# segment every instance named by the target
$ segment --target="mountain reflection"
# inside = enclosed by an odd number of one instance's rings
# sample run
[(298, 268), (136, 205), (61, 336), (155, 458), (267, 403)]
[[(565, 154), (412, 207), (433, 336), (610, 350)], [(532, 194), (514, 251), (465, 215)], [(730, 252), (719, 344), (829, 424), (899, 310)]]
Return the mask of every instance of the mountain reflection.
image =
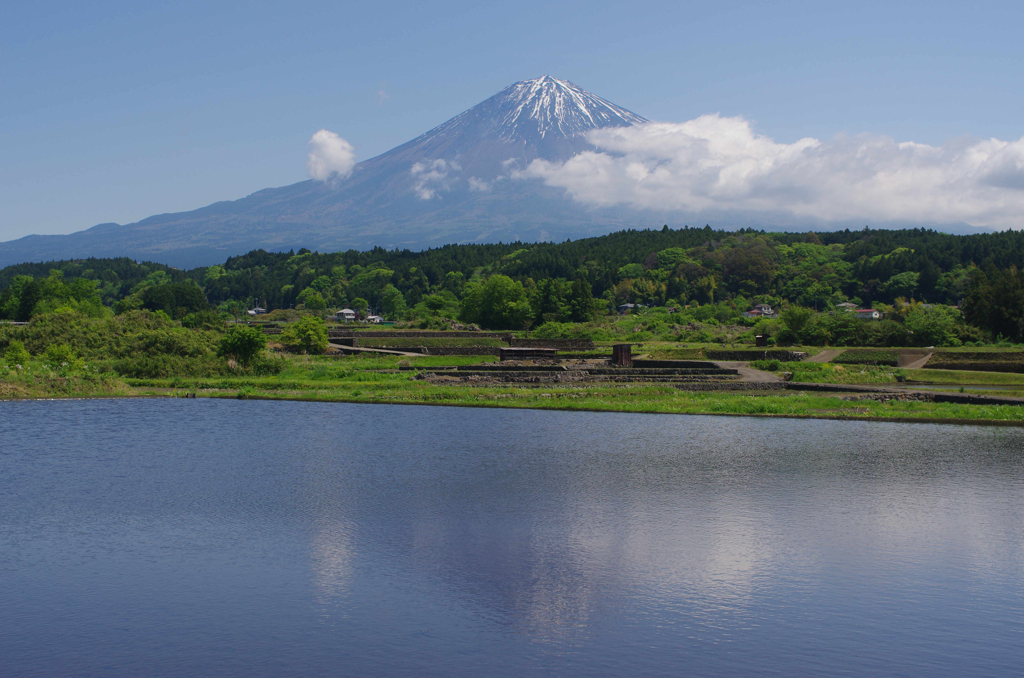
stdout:
[[(377, 453), (361, 465), (359, 481), (328, 473), (315, 474), (316, 529), (311, 542), (315, 586), (323, 597), (339, 596), (358, 584), (354, 562), (368, 563), (373, 570), (430, 581), (435, 595), (501, 627), (514, 629), (539, 641), (583, 638), (623, 598), (649, 600), (659, 608), (685, 610), (695, 624), (713, 627), (726, 616), (745, 615), (768, 593), (777, 594), (783, 572), (800, 596), (809, 595), (848, 565), (879, 550), (899, 550), (912, 562), (927, 562), (952, 548), (970, 553), (980, 568), (990, 558), (1006, 558), (1008, 548), (1020, 556), (1021, 528), (1011, 512), (970, 486), (978, 471), (960, 474), (964, 466), (998, 467), (1004, 480), (1021, 483), (1021, 459), (1002, 450), (1017, 443), (1020, 433), (973, 429), (996, 452), (971, 459), (947, 444), (933, 427), (917, 427), (918, 437), (893, 450), (890, 425), (870, 426), (821, 422), (778, 422), (709, 418), (659, 419), (667, 426), (650, 428), (650, 418), (623, 416), (611, 427), (596, 427), (592, 416), (546, 413), (498, 413), (506, 418), (529, 417), (532, 427), (512, 430), (492, 412), (449, 422), (470, 445), (427, 440), (422, 419), (362, 442)], [(466, 430), (474, 420), (490, 434), (483, 439)], [(348, 445), (335, 448), (335, 455), (354, 455)]]

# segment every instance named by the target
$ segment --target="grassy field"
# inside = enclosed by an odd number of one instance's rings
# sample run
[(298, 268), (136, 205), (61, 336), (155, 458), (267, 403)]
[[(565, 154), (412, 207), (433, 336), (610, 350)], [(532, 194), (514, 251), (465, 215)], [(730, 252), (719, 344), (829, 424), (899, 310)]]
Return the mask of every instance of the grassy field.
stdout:
[[(885, 384), (898, 383), (900, 376), (905, 376), (905, 371), (894, 367), (863, 364), (847, 364), (796, 362), (781, 362), (773, 371), (780, 376), (790, 372), (792, 382), (805, 383), (864, 384)], [(756, 369), (759, 365), (753, 365)]]
[(853, 365), (879, 365), (895, 367), (899, 357), (900, 349), (846, 349), (831, 361), (835, 363)]
[(289, 399), (342, 402), (439, 405), (689, 414), (719, 414), (832, 418), (845, 418), (972, 422), (994, 421), (1024, 423), (1024, 406), (1000, 406), (958, 405), (949, 403), (849, 400), (836, 396), (792, 392), (767, 394), (714, 392), (697, 393), (682, 391), (666, 385), (580, 386), (545, 386), (537, 388), (440, 386), (411, 380), (407, 374), (397, 373), (373, 380), (362, 380), (352, 375), (337, 379), (302, 380), (250, 379), (191, 380), (187, 381), (161, 380), (135, 382), (137, 394), (167, 395), (167, 389), (194, 391), (201, 396), (241, 398)]
[[(0, 374), (0, 399), (25, 398), (125, 396), (179, 397), (189, 393), (211, 397), (313, 400), (317, 401), (610, 411), (677, 414), (706, 414), (923, 421), (1024, 423), (1024, 407), (845, 399), (840, 395), (795, 392), (688, 392), (667, 384), (593, 384), (510, 386), (440, 385), (412, 378), (419, 372), (398, 367), (436, 367), (446, 365), (469, 365), (495, 361), (493, 356), (422, 357), (376, 356), (351, 356), (339, 358), (291, 356), (283, 372), (273, 376), (234, 376), (201, 378), (119, 379), (112, 374), (58, 377), (40, 365), (29, 365), (23, 372)], [(782, 363), (780, 371), (797, 370), (806, 380), (836, 383), (889, 383), (886, 368), (805, 363)], [(1001, 374), (995, 383), (1024, 385), (1024, 375)], [(907, 373), (910, 378), (932, 377), (936, 372), (919, 370)]]

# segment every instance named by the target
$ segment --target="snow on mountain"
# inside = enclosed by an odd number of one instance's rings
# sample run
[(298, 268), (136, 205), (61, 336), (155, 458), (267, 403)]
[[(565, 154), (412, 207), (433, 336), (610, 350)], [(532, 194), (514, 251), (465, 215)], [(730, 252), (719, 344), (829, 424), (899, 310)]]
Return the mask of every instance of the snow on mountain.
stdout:
[(626, 126), (646, 122), (646, 119), (577, 87), (569, 81), (544, 76), (537, 79), (522, 81), (507, 88), (493, 98), (499, 110), (503, 113), (501, 138), (512, 140), (518, 137), (538, 134), (543, 138), (548, 132), (556, 129), (563, 137), (581, 136), (593, 129), (615, 126)]
[(178, 265), (210, 264), (258, 247), (274, 250), (306, 247), (330, 250), (379, 246), (420, 248), (456, 242), (547, 239), (599, 234), (617, 228), (642, 225), (636, 215), (622, 210), (586, 211), (560, 191), (535, 181), (514, 181), (511, 174), (534, 160), (564, 161), (591, 147), (585, 137), (590, 130), (644, 123), (646, 119), (565, 81), (545, 76), (515, 83), (486, 100), (399, 147), (357, 164), (347, 179), (311, 180), (279, 188), (264, 189), (237, 201), (221, 202), (190, 212), (155, 216), (130, 225), (107, 224), (66, 236), (32, 236), (0, 244), (0, 265), (36, 260), (98, 256), (133, 256)]
[(550, 133), (566, 138), (581, 137), (593, 129), (624, 126), (647, 122), (645, 118), (615, 105), (580, 88), (568, 81), (544, 76), (515, 83), (487, 100), (423, 135), (419, 139), (456, 134), (474, 126), (482, 126), (493, 133), (496, 138), (509, 142), (537, 143)]
[[(564, 161), (591, 147), (586, 141), (585, 134), (594, 129), (626, 126), (647, 122), (645, 118), (594, 95), (565, 80), (544, 76), (515, 83), (488, 99), (405, 144), (357, 166), (357, 173), (362, 171), (366, 177), (375, 177), (381, 172), (391, 172), (401, 167), (411, 172), (417, 163), (444, 161), (447, 166), (446, 178), (456, 175), (488, 179), (508, 174), (511, 166), (523, 167), (532, 160)], [(453, 163), (459, 170), (450, 170)]]

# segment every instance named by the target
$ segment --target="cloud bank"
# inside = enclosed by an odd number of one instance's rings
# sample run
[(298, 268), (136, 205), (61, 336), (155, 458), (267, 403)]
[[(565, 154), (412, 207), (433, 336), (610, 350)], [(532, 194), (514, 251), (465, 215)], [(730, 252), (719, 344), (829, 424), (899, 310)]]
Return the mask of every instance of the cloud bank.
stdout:
[(1001, 229), (1024, 227), (1024, 139), (1010, 142), (996, 139), (981, 140), (964, 137), (937, 147), (876, 135), (838, 136), (827, 142), (808, 137), (787, 145), (755, 133), (744, 118), (706, 115), (684, 123), (658, 123), (590, 131), (588, 139), (598, 150), (579, 154), (563, 164), (537, 160), (512, 175), (518, 178), (539, 178), (550, 186), (561, 187), (578, 202), (599, 206), (628, 205), (632, 207), (691, 212), (740, 211), (777, 214), (797, 220), (962, 223)]
[(307, 162), (307, 168), (311, 177), (316, 180), (325, 181), (332, 177), (345, 178), (351, 173), (355, 163), (355, 155), (353, 146), (336, 134), (325, 129), (321, 129), (312, 136), (309, 142), (310, 150)]

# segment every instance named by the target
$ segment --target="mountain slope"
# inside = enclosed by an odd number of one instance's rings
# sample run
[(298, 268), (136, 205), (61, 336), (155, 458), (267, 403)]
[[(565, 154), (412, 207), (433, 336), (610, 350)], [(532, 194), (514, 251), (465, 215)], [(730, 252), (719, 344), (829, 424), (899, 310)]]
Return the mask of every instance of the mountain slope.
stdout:
[(599, 234), (638, 223), (636, 213), (628, 210), (587, 210), (567, 199), (561, 190), (513, 178), (513, 172), (537, 158), (562, 162), (589, 148), (584, 135), (593, 129), (642, 123), (647, 120), (567, 82), (546, 76), (513, 84), (487, 100), (401, 146), (358, 164), (350, 176), (324, 182), (311, 180), (280, 188), (266, 189), (236, 201), (221, 202), (190, 212), (159, 215), (128, 225), (104, 224), (66, 236), (31, 236), (0, 245), (0, 265), (28, 261), (95, 256), (132, 256), (186, 267), (222, 261), (227, 256), (260, 247), (271, 250), (304, 247), (327, 250), (380, 246), (417, 249), (451, 242), (537, 240)]

